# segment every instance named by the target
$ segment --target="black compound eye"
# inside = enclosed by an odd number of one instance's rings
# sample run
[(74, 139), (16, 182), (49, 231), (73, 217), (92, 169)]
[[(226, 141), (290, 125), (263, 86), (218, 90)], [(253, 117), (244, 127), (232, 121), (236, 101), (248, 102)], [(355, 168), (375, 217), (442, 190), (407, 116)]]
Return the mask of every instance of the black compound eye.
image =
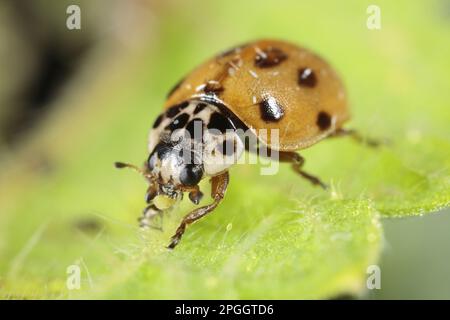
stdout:
[(180, 174), (180, 182), (184, 185), (189, 186), (193, 186), (197, 185), (200, 181), (203, 175), (203, 168), (201, 165), (189, 164), (188, 163), (182, 170)]

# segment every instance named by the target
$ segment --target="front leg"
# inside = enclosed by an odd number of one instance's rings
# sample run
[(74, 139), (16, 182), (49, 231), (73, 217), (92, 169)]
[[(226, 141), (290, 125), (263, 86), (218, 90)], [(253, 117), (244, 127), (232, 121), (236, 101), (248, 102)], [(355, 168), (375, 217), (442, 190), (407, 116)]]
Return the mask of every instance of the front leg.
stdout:
[[(138, 219), (140, 227), (144, 229), (147, 228), (152, 228), (158, 230), (163, 231), (163, 216), (164, 212), (158, 208), (153, 204), (151, 204), (144, 209), (142, 216)], [(160, 221), (155, 224), (155, 222), (158, 217)]]
[(169, 250), (175, 248), (180, 241), (186, 229), (187, 225), (193, 223), (203, 217), (207, 214), (215, 209), (224, 197), (229, 181), (229, 175), (227, 171), (221, 174), (212, 178), (211, 181), (211, 195), (214, 200), (211, 204), (198, 208), (194, 210), (184, 217), (182, 221), (177, 229), (175, 234), (172, 236), (170, 244), (168, 246)]

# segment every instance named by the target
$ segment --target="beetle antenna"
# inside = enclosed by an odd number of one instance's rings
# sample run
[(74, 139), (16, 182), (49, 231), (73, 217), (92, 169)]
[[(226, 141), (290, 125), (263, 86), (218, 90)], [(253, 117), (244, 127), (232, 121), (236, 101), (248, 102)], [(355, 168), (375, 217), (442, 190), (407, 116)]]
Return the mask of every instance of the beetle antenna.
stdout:
[(114, 164), (116, 168), (120, 169), (125, 168), (129, 168), (134, 170), (143, 175), (145, 175), (145, 174), (142, 169), (132, 164), (120, 162), (115, 162)]

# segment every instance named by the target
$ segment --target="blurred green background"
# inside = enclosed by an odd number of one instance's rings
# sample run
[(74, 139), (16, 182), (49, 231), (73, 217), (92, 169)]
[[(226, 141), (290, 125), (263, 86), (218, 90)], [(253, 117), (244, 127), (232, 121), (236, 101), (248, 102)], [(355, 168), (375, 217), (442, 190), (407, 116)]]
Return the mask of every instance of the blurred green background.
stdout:
[[(401, 298), (450, 299), (450, 214), (447, 209), (450, 197), (450, 112), (448, 107), (450, 79), (450, 2), (442, 0), (422, 1), (278, 1), (110, 0), (83, 1), (21, 0), (0, 3), (0, 151), (0, 297), (8, 299), (85, 298), (321, 298), (357, 297), (379, 299)], [(164, 247), (181, 217), (193, 206), (185, 202), (165, 219), (164, 233), (139, 231), (136, 221), (144, 205), (145, 184), (136, 174), (114, 170), (112, 162), (122, 160), (140, 164), (146, 157), (146, 141), (149, 128), (160, 111), (168, 90), (195, 66), (221, 50), (258, 38), (281, 38), (315, 50), (335, 67), (347, 86), (353, 117), (350, 125), (367, 135), (391, 141), (379, 150), (366, 149), (347, 140), (327, 141), (301, 153), (307, 158), (306, 168), (332, 184), (331, 194), (313, 188), (282, 166), (277, 176), (260, 176), (256, 166), (240, 166), (231, 170), (231, 185), (224, 203), (212, 216), (189, 228), (179, 248), (169, 253)], [(365, 290), (366, 267), (378, 263), (382, 273), (381, 290)], [(66, 29), (66, 8), (72, 3), (81, 6), (81, 30)], [(67, 271), (69, 265), (78, 265), (82, 271), (82, 289), (67, 290)], [(381, 30), (368, 30), (366, 8), (373, 3), (381, 8)], [(399, 219), (383, 218), (414, 215)]]

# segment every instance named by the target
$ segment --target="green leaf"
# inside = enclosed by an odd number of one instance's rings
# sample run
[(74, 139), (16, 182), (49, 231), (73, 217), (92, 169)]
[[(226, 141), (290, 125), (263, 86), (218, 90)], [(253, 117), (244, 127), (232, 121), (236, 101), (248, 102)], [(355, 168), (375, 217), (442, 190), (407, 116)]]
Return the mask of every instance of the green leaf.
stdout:
[[(58, 297), (129, 298), (308, 298), (331, 297), (343, 292), (358, 294), (364, 286), (365, 270), (367, 266), (376, 262), (380, 247), (381, 228), (378, 216), (370, 203), (364, 200), (335, 199), (325, 196), (315, 199), (303, 199), (301, 203), (291, 201), (279, 203), (281, 199), (302, 198), (295, 191), (287, 197), (283, 195), (283, 190), (271, 192), (271, 196), (253, 202), (254, 197), (266, 192), (267, 186), (260, 184), (248, 190), (246, 185), (236, 183), (229, 191), (226, 202), (209, 217), (189, 228), (181, 244), (173, 252), (164, 248), (188, 204), (184, 203), (180, 209), (166, 220), (164, 226), (165, 231), (138, 231), (137, 227), (103, 216), (89, 222), (102, 225), (105, 229), (96, 236), (89, 234), (89, 230), (74, 228), (73, 223), (80, 225), (79, 217), (54, 218), (52, 224), (44, 223), (19, 251), (7, 273), (8, 277), (2, 290), (15, 296), (31, 298), (33, 293), (43, 298), (55, 293)], [(71, 293), (65, 287), (65, 268), (72, 263), (80, 265), (84, 279), (81, 293)], [(258, 171), (244, 167), (235, 170), (235, 174), (249, 180), (258, 180)], [(39, 274), (50, 277), (54, 292), (48, 290)], [(28, 213), (27, 219), (31, 219), (37, 211)], [(50, 210), (45, 204), (38, 212)], [(130, 210), (133, 215), (137, 210)]]
[[(300, 206), (294, 212), (279, 208), (278, 204), (269, 201), (264, 206), (258, 205), (252, 210), (243, 210), (240, 204), (226, 204), (204, 223), (193, 226), (181, 246), (172, 252), (163, 249), (170, 232), (158, 237), (153, 234), (149, 235), (145, 254), (134, 271), (120, 283), (105, 292), (100, 291), (96, 297), (119, 298), (130, 296), (141, 298), (245, 298), (314, 298), (337, 295), (341, 291), (359, 293), (364, 283), (365, 268), (377, 259), (380, 242), (380, 224), (369, 203), (357, 201), (323, 200), (312, 201)], [(233, 193), (241, 191), (234, 188)]]

